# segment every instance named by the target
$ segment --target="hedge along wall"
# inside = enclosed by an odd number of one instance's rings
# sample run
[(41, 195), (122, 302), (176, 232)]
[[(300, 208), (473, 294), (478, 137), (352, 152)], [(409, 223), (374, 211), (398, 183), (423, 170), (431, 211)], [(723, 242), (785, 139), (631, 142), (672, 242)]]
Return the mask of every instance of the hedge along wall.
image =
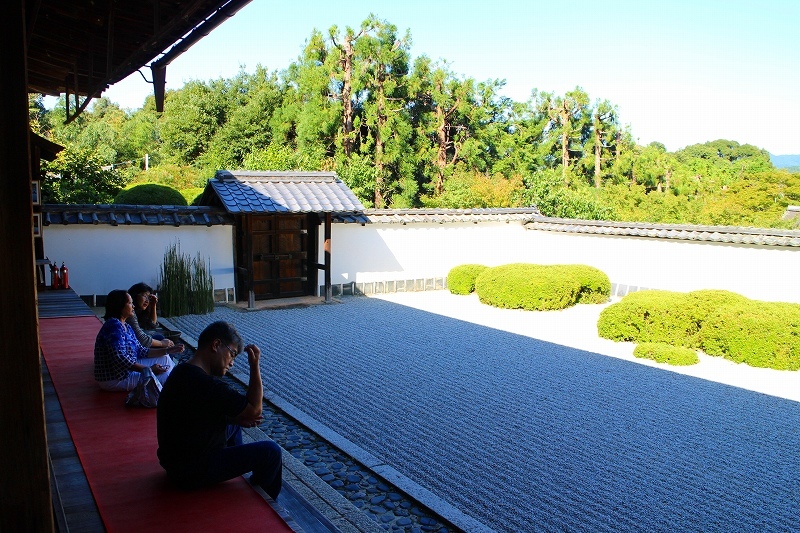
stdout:
[[(136, 282), (143, 281), (155, 288), (158, 282), (159, 271), (166, 248), (178, 238), (182, 253), (195, 257), (198, 251), (203, 257), (211, 261), (211, 273), (215, 289), (234, 289), (233, 248), (233, 226), (178, 226), (98, 225), (80, 224), (63, 225), (53, 224), (44, 228), (43, 234), (45, 255), (60, 265), (63, 260), (69, 268), (69, 279), (71, 287), (80, 295), (106, 295), (111, 289), (127, 289)], [(49, 284), (50, 278), (49, 271), (45, 277)]]
[[(452, 266), (475, 263), (491, 266), (521, 262), (544, 264), (584, 264), (600, 269), (608, 275), (613, 285), (612, 293), (622, 295), (635, 288), (649, 288), (688, 292), (703, 289), (721, 289), (733, 291), (753, 299), (800, 303), (800, 248), (691, 241), (668, 239), (567, 233), (525, 229), (520, 222), (494, 222), (477, 223), (412, 223), (334, 224), (332, 230), (332, 284), (343, 284), (446, 277)], [(325, 257), (320, 242), (320, 258)]]

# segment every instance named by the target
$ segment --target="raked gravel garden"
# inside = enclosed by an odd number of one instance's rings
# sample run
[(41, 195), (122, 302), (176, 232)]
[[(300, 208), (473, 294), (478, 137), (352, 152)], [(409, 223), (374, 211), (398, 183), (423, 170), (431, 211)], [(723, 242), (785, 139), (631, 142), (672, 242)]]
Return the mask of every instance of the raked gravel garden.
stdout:
[(476, 295), (456, 296), (447, 291), (344, 297), (337, 304), (247, 312), (219, 306), (211, 315), (175, 317), (170, 321), (194, 338), (210, 321), (221, 319), (235, 323), (245, 341), (260, 344), (265, 389), (376, 457), (490, 531), (800, 531), (800, 372), (756, 368), (702, 355), (699, 365), (672, 367), (632, 357), (633, 345), (598, 338), (596, 320), (604, 305), (583, 304), (561, 311), (534, 312), (500, 309), (481, 304)]

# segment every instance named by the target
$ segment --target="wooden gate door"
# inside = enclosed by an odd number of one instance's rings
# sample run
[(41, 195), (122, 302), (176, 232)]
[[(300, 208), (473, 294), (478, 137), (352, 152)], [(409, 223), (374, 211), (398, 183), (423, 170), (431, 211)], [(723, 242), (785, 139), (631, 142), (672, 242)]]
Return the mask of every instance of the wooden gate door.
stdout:
[(255, 298), (259, 300), (301, 296), (310, 294), (308, 271), (309, 245), (316, 245), (309, 242), (308, 217), (304, 215), (254, 215), (249, 217), (249, 236)]

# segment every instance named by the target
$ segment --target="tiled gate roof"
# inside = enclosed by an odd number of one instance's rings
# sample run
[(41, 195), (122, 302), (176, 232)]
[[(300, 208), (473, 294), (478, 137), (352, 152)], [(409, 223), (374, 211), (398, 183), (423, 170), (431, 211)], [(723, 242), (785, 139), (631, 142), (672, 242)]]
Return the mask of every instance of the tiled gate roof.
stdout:
[(201, 199), (200, 203), (204, 205), (214, 205), (219, 202), (228, 213), (237, 214), (260, 213), (361, 213), (364, 207), (349, 188), (332, 172), (312, 172), (234, 171), (220, 170), (208, 183)]

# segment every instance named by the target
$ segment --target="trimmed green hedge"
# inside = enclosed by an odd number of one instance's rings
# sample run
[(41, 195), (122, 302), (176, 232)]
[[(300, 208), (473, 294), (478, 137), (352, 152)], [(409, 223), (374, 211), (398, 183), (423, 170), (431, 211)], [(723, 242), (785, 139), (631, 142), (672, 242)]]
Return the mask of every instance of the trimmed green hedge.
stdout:
[(481, 302), (495, 307), (532, 310), (557, 310), (566, 308), (580, 302), (586, 303), (607, 301), (610, 293), (610, 282), (604, 273), (592, 267), (581, 265), (543, 265), (516, 263), (486, 269), (475, 279), (475, 289)]
[(180, 192), (173, 188), (163, 185), (151, 183), (137, 185), (121, 190), (114, 199), (114, 204), (143, 205), (166, 205), (187, 206), (188, 202)]
[(696, 351), (688, 348), (679, 347), (664, 343), (643, 343), (636, 346), (634, 350), (633, 355), (638, 358), (645, 358), (653, 360), (660, 363), (666, 363), (675, 366), (687, 366), (699, 363), (699, 357)]
[(710, 314), (701, 332), (702, 350), (709, 355), (721, 356), (738, 363), (743, 362), (751, 366), (787, 370), (800, 370), (800, 305), (787, 303), (749, 301), (748, 304), (735, 307), (722, 308)]
[(447, 277), (447, 284), (448, 288), (452, 294), (464, 295), (471, 294), (475, 289), (475, 280), (479, 274), (489, 267), (478, 264), (465, 264), (454, 267), (450, 270)]
[(199, 204), (199, 200), (201, 197), (205, 189), (202, 187), (198, 188), (193, 188), (183, 189), (179, 191), (189, 205), (195, 206)]
[(800, 305), (796, 304), (754, 301), (733, 292), (704, 290), (687, 293), (664, 291), (642, 291), (630, 294), (601, 312), (597, 325), (599, 336), (618, 341), (661, 343), (701, 350), (710, 355), (721, 356), (736, 362), (743, 362), (751, 366), (790, 370), (800, 370)]

